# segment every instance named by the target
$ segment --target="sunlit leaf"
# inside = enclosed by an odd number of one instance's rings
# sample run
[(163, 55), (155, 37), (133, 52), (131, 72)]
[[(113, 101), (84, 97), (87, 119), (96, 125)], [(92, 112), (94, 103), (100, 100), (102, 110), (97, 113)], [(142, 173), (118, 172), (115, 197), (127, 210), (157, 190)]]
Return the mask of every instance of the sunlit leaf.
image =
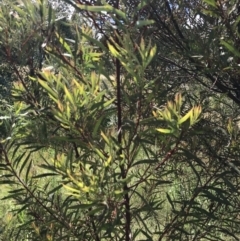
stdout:
[(155, 21), (153, 20), (138, 20), (136, 23), (137, 27), (141, 27), (146, 26), (153, 24), (154, 24)]
[(235, 56), (240, 57), (240, 53), (237, 48), (233, 46), (234, 45), (226, 41), (222, 40), (220, 40), (220, 42), (223, 46), (227, 47), (225, 48), (227, 49), (235, 55)]
[(66, 50), (67, 50), (68, 54), (70, 54), (72, 57), (72, 52), (70, 47), (64, 39), (57, 33), (56, 34), (56, 35), (59, 41)]
[(179, 120), (178, 123), (180, 125), (185, 122), (189, 119), (191, 119), (191, 118), (193, 114), (193, 110), (191, 109), (188, 113)]
[(50, 94), (48, 95), (52, 95), (56, 100), (57, 98), (57, 93), (52, 90), (47, 83), (47, 82), (44, 81), (40, 79), (38, 79), (38, 82), (41, 84), (44, 89), (46, 89), (46, 91)]
[(175, 132), (171, 129), (157, 128), (156, 130), (162, 133), (167, 134), (169, 134)]

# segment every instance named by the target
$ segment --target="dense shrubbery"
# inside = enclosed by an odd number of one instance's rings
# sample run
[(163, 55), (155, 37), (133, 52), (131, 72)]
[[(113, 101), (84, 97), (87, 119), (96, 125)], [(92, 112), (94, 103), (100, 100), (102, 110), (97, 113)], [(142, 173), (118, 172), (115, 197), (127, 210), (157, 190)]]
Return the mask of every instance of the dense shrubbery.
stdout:
[[(0, 240), (206, 240), (239, 240), (239, 234), (239, 145), (239, 132), (236, 119), (239, 115), (236, 77), (238, 73), (238, 37), (235, 1), (229, 1), (229, 7), (218, 1), (171, 1), (112, 1), (108, 4), (97, 2), (90, 5), (86, 2), (64, 0), (54, 11), (47, 1), (25, 1), (21, 4), (5, 0), (1, 2), (0, 23), (1, 34), (0, 38), (1, 60), (0, 72), (6, 91), (0, 93), (6, 97), (1, 100), (0, 117), (1, 146), (0, 181), (2, 191)], [(72, 17), (66, 18), (63, 6), (73, 7)], [(222, 42), (218, 34), (219, 30), (226, 39)], [(228, 62), (230, 56), (234, 61)]]

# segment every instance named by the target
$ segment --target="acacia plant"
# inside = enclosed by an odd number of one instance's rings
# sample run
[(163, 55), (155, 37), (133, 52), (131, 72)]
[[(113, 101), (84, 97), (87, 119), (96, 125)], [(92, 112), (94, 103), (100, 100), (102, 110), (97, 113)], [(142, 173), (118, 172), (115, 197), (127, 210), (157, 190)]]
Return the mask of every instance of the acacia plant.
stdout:
[[(147, 14), (143, 14), (148, 5), (148, 1), (113, 1), (109, 3), (72, 1), (64, 0), (65, 4), (69, 4), (75, 9), (72, 19), (56, 19), (57, 14), (46, 1), (41, 0), (33, 2), (25, 1), (18, 6), (5, 2), (1, 11), (1, 49), (6, 53), (4, 61), (12, 66), (12, 74), (17, 77), (13, 83), (11, 104), (1, 112), (1, 124), (5, 134), (1, 136), (0, 185), (6, 189), (2, 199), (13, 203), (3, 215), (9, 218), (2, 221), (0, 237), (4, 240), (127, 240), (239, 240), (239, 234), (239, 182), (238, 177), (240, 173), (235, 160), (239, 154), (237, 128), (231, 118), (233, 114), (230, 110), (222, 112), (222, 103), (235, 110), (227, 96), (210, 92), (208, 96), (201, 87), (189, 83), (187, 87), (191, 92), (186, 92), (186, 86), (178, 85), (174, 87), (167, 70), (174, 70), (172, 64), (162, 68), (155, 63), (160, 50), (144, 31), (153, 27), (156, 22)], [(17, 44), (10, 40), (13, 33), (20, 37)], [(36, 26), (34, 30), (24, 32), (31, 24)], [(32, 62), (22, 59), (25, 53)], [(16, 18), (8, 18), (12, 10)]]

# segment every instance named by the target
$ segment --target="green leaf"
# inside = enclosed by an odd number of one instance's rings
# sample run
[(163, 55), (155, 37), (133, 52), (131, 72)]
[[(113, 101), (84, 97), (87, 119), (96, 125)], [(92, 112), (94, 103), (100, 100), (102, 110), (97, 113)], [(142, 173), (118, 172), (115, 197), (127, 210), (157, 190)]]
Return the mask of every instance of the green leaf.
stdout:
[(224, 181), (227, 186), (234, 192), (238, 192), (238, 191), (232, 182), (231, 182), (226, 178), (223, 176), (220, 177), (224, 180)]
[(114, 57), (119, 58), (120, 56), (120, 54), (115, 47), (111, 44), (109, 43), (111, 42), (107, 42), (108, 48), (111, 53)]
[(95, 149), (96, 153), (98, 154), (100, 158), (104, 160), (105, 158), (104, 154), (101, 152), (102, 151), (96, 148)]
[(92, 203), (88, 204), (80, 204), (68, 207), (70, 208), (68, 209), (84, 209), (88, 210), (93, 207), (96, 206), (96, 203)]
[(191, 117), (193, 114), (193, 110), (191, 109), (188, 113), (179, 120), (178, 123), (180, 125), (185, 122), (189, 119), (191, 119)]
[(105, 210), (105, 207), (104, 206), (100, 206), (98, 207), (97, 207), (91, 210), (91, 212), (90, 210), (88, 214), (91, 215), (93, 215), (97, 213), (101, 212)]
[(34, 176), (33, 178), (37, 179), (38, 178), (42, 178), (52, 176), (56, 176), (60, 174), (52, 173), (53, 172), (49, 173), (45, 173)]
[(77, 4), (77, 7), (83, 10), (85, 10), (95, 12), (108, 12), (113, 10), (113, 7), (111, 5), (95, 6), (87, 5), (87, 4), (85, 5)]
[(17, 156), (16, 158), (13, 163), (14, 163), (14, 166), (18, 167), (18, 166), (21, 162), (22, 158), (24, 157), (25, 153), (21, 153), (23, 154), (19, 154), (18, 158)]
[(217, 220), (217, 218), (214, 214), (209, 212), (203, 208), (196, 206), (194, 206), (193, 209), (199, 212), (195, 215), (199, 217), (200, 216), (204, 215), (204, 214), (208, 217), (212, 219)]
[(162, 180), (154, 180), (154, 182), (156, 186), (160, 185), (161, 187), (161, 185), (172, 184), (173, 182), (172, 181)]
[(169, 129), (157, 128), (159, 129), (155, 129), (158, 131), (165, 134), (169, 134), (174, 132), (174, 130), (173, 129)]
[(21, 175), (21, 173), (25, 167), (31, 155), (31, 153), (29, 153), (21, 165), (20, 172), (19, 170), (19, 175)]
[(210, 199), (211, 201), (215, 201), (215, 202), (227, 205), (229, 205), (229, 201), (227, 199), (223, 199), (219, 197), (218, 197), (207, 190), (202, 190), (202, 194), (201, 195), (206, 197)]
[(10, 194), (1, 199), (2, 200), (13, 199), (17, 199), (19, 197), (27, 195), (26, 194), (25, 190), (20, 191), (22, 192), (18, 192), (16, 193)]
[(68, 55), (69, 53), (71, 57), (72, 56), (72, 52), (70, 47), (64, 39), (62, 38), (61, 37), (58, 33), (55, 33), (57, 38), (58, 38), (59, 41), (68, 53)]
[(126, 14), (120, 10), (115, 8), (108, 4), (103, 6), (94, 6), (86, 5), (76, 4), (77, 7), (83, 10), (85, 10), (93, 12), (109, 12), (116, 13), (117, 15), (125, 20), (126, 20)]
[(48, 8), (48, 26), (49, 28), (52, 20), (52, 9), (51, 4)]
[(217, 8), (217, 1), (215, 0), (203, 0), (204, 2), (215, 8)]
[(7, 185), (16, 184), (16, 182), (15, 181), (7, 180), (0, 180), (0, 185)]
[(140, 160), (136, 162), (132, 165), (132, 167), (137, 165), (146, 164), (154, 164), (158, 162), (158, 160), (156, 159), (142, 159), (144, 160)]
[(25, 176), (25, 178), (28, 182), (29, 178), (31, 178), (29, 175), (30, 172), (32, 168), (32, 160), (30, 160), (30, 161), (27, 168)]
[(62, 184), (58, 185), (58, 186), (53, 188), (53, 189), (48, 192), (48, 196), (56, 192), (62, 188)]
[(155, 23), (155, 21), (153, 20), (148, 20), (150, 19), (146, 20), (139, 20), (136, 22), (136, 26), (139, 27), (147, 26)]
[[(194, 164), (193, 160), (194, 161), (200, 166), (203, 167), (205, 166), (204, 162), (200, 158), (193, 154), (188, 150), (187, 149), (179, 148), (179, 150), (182, 150), (187, 159), (186, 158), (187, 162), (191, 163), (193, 162)], [(195, 163), (194, 165), (196, 165)]]
[(175, 208), (172, 200), (169, 194), (167, 192), (166, 194), (167, 198), (169, 202), (172, 207), (173, 210), (175, 210)]
[(89, 42), (94, 44), (103, 50), (107, 52), (108, 52), (108, 49), (104, 46), (106, 45), (101, 44), (103, 43), (99, 41), (94, 38), (93, 38), (85, 33), (83, 32), (81, 32), (81, 35), (85, 37)]
[(109, 100), (105, 102), (104, 101), (103, 107), (105, 108), (111, 105), (115, 100), (115, 98)]
[(142, 8), (148, 4), (148, 0), (140, 0), (142, 1), (138, 4), (137, 9), (138, 11), (142, 9)]
[(75, 103), (75, 101), (74, 103), (73, 97), (70, 93), (66, 86), (64, 86), (64, 91), (68, 99), (74, 107)]
[(48, 86), (47, 82), (42, 80), (38, 78), (38, 81), (41, 85), (48, 93), (50, 95), (51, 95), (56, 99), (58, 99), (58, 96), (56, 92), (54, 92), (52, 88)]
[(233, 53), (235, 56), (240, 57), (240, 52), (230, 43), (223, 40), (221, 40), (220, 43), (221, 44), (226, 47), (229, 51)]

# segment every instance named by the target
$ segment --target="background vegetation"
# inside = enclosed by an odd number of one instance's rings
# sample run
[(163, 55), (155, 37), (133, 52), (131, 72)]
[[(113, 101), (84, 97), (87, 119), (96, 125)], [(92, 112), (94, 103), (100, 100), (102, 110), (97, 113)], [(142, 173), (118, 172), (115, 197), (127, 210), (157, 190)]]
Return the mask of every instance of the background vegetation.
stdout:
[(150, 1), (138, 0), (86, 1), (61, 0), (14, 1), (2, 0), (0, 12), (0, 83), (1, 87), (0, 116), (0, 183), (1, 187), (0, 224), (0, 240), (70, 240), (127, 240), (240, 240), (239, 225), (240, 220), (239, 179), (239, 110), (240, 98), (239, 65), (240, 52), (239, 47), (239, 0), (187, 0)]

